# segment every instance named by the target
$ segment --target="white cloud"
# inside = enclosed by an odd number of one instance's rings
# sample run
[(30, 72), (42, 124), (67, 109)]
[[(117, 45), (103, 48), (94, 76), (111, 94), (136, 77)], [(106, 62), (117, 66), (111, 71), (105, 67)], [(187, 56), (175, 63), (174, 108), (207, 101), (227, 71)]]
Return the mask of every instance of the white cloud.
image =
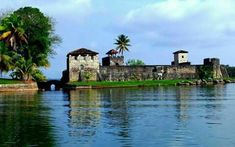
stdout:
[(134, 33), (141, 35), (138, 36), (150, 41), (155, 41), (155, 44), (166, 45), (175, 45), (180, 46), (180, 44), (185, 45), (190, 44), (207, 47), (219, 45), (226, 41), (232, 42), (235, 38), (232, 36), (235, 32), (235, 20), (232, 18), (235, 18), (235, 1), (233, 0), (168, 0), (164, 1), (146, 5), (140, 8), (129, 11), (120, 27), (125, 30)]
[(85, 16), (91, 13), (91, 1), (89, 0), (49, 0), (51, 1), (45, 0), (1, 0), (0, 10), (14, 10), (20, 7), (29, 6), (37, 7), (41, 9), (42, 11), (54, 16), (56, 16), (63, 15), (61, 16), (69, 15), (68, 17), (74, 18), (72, 17), (75, 16)]

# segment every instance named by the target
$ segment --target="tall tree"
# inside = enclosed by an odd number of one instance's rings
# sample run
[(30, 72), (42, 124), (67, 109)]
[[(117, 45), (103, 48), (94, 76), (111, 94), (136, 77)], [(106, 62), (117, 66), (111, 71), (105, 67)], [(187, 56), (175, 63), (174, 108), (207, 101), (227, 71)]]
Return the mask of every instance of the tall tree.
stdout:
[(129, 51), (128, 47), (131, 46), (130, 43), (130, 39), (128, 38), (129, 37), (123, 34), (122, 34), (117, 37), (119, 38), (117, 38), (115, 43), (114, 44), (118, 46), (116, 48), (119, 52), (119, 54), (120, 52), (123, 57), (123, 52), (125, 51)]
[(18, 50), (22, 47), (23, 44), (27, 44), (27, 41), (24, 29), (22, 27), (23, 23), (21, 19), (19, 19), (16, 15), (12, 14), (8, 16), (1, 20), (0, 29), (0, 41), (4, 41), (9, 48), (9, 49), (17, 51)]
[[(14, 64), (14, 71), (13, 75), (18, 75), (13, 77), (21, 78), (23, 80), (39, 79), (31, 76), (38, 75), (40, 74), (33, 74), (32, 70), (38, 70), (39, 67), (49, 67), (49, 58), (55, 53), (53, 49), (54, 45), (60, 42), (60, 38), (54, 33), (54, 24), (50, 17), (44, 15), (39, 9), (30, 7), (25, 7), (17, 10), (3, 17), (0, 23), (0, 42), (3, 42), (6, 47), (7, 47), (9, 51), (13, 51), (15, 55), (16, 54), (12, 60)], [(36, 73), (41, 73), (40, 71)], [(21, 58), (14, 58), (19, 57)]]
[(24, 56), (27, 60), (28, 59), (32, 58), (32, 62), (41, 67), (48, 67), (49, 65), (49, 57), (55, 53), (53, 48), (55, 44), (59, 43), (60, 42), (60, 38), (54, 33), (54, 24), (51, 18), (47, 16), (44, 15), (39, 9), (30, 7), (25, 7), (17, 10), (12, 14), (14, 14), (24, 22), (23, 24), (23, 28), (25, 31), (26, 35), (28, 39), (28, 44), (25, 49)]
[(2, 72), (7, 72), (11, 69), (13, 65), (11, 55), (7, 48), (8, 47), (5, 47), (3, 43), (0, 43), (0, 74), (2, 77)]

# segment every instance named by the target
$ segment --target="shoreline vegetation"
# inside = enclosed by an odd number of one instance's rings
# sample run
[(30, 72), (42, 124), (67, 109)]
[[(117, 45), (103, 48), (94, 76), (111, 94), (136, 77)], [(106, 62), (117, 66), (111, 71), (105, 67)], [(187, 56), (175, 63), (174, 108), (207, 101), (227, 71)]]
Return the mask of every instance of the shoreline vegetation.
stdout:
[(3, 84), (24, 84), (25, 82), (26, 81), (18, 80), (8, 79), (0, 78), (0, 82), (1, 86)]
[[(235, 83), (235, 78), (230, 78), (226, 79), (209, 79), (205, 80), (191, 79), (190, 80), (186, 79), (182, 79), (162, 80), (155, 80), (135, 81), (94, 81), (72, 82), (64, 84), (62, 88), (66, 90), (87, 89), (92, 89), (113, 88), (117, 88), (138, 87), (146, 87), (167, 86), (194, 86), (192, 85), (198, 86), (202, 86), (213, 85), (231, 83)], [(41, 90), (38, 87), (36, 82), (26, 82), (21, 80), (17, 80), (7, 79), (0, 78), (0, 92), (15, 91), (22, 91), (37, 90)]]
[(200, 85), (212, 85), (230, 83), (235, 83), (235, 79), (231, 79), (230, 77), (230, 79), (206, 80), (199, 80), (195, 79), (189, 80), (182, 79), (170, 80), (155, 80), (137, 81), (116, 81), (112, 82), (108, 81), (95, 82), (97, 81), (79, 82), (71, 82), (66, 84), (64, 88), (67, 89), (89, 89), (108, 88), (113, 88), (132, 87), (140, 87), (159, 86), (181, 86)]

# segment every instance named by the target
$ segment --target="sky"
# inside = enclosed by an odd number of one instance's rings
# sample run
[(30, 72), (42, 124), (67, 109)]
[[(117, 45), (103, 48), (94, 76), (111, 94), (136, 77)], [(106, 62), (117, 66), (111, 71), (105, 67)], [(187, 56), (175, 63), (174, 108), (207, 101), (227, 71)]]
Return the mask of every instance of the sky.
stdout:
[(45, 15), (52, 17), (55, 22), (55, 33), (59, 35), (62, 39), (62, 43), (54, 48), (57, 54), (50, 58), (51, 66), (43, 71), (48, 78), (53, 79), (59, 79), (62, 75), (62, 71), (66, 69), (66, 57), (67, 53), (76, 49), (84, 47), (100, 53), (99, 54), (100, 61), (107, 51), (115, 47), (114, 42), (118, 35), (123, 34), (127, 35), (131, 41), (130, 51), (124, 53), (126, 62), (129, 59), (139, 59), (145, 62), (145, 64), (170, 64), (173, 59), (173, 52), (181, 49), (189, 51), (189, 61), (193, 64), (202, 64), (204, 58), (213, 57), (220, 58), (222, 64), (235, 65), (234, 59), (235, 49), (234, 51), (235, 33), (235, 0), (0, 0), (0, 11), (5, 12), (10, 10), (13, 11), (21, 7), (30, 6), (39, 8)]

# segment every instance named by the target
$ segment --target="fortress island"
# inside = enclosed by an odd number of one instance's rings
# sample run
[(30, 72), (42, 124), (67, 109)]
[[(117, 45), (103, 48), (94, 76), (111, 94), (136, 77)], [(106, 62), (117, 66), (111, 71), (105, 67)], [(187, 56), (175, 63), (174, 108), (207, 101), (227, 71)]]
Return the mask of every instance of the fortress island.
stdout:
[(150, 65), (130, 66), (124, 65), (124, 56), (117, 56), (117, 51), (113, 49), (107, 52), (107, 56), (102, 58), (102, 66), (99, 62), (99, 58), (98, 53), (89, 49), (81, 48), (70, 52), (67, 55), (67, 69), (63, 73), (62, 81), (66, 82), (101, 81), (138, 81), (161, 80), (165, 80), (188, 79), (190, 80), (195, 79), (202, 79), (203, 75), (210, 73), (212, 79), (223, 79), (229, 77), (225, 67), (220, 64), (220, 60), (217, 58), (207, 58), (203, 60), (203, 64), (199, 65), (191, 65), (188, 59), (188, 51), (183, 50), (179, 50), (173, 53), (174, 57), (174, 61), (171, 62), (171, 65)]

